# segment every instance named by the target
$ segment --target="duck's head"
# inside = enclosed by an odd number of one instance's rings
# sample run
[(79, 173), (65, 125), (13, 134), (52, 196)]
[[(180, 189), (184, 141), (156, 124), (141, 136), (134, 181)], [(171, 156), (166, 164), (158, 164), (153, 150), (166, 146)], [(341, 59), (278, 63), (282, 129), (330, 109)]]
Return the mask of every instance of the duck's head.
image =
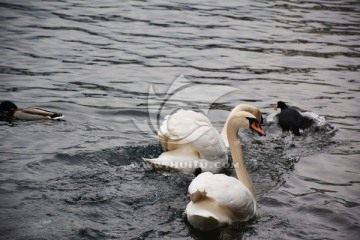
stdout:
[(0, 103), (0, 111), (7, 112), (14, 111), (18, 109), (16, 105), (13, 102), (9, 101), (4, 101)]
[(280, 101), (278, 101), (277, 104), (274, 105), (274, 110), (277, 111), (279, 107), (281, 110), (288, 108), (288, 107), (284, 102)]

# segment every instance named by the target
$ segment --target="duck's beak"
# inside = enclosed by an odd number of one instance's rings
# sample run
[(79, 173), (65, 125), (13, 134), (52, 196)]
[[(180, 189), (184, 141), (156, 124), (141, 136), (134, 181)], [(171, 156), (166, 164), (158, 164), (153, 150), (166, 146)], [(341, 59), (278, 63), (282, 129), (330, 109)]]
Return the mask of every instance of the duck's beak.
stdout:
[(265, 132), (263, 130), (260, 125), (256, 122), (253, 122), (250, 127), (251, 129), (255, 131), (261, 136), (266, 136)]
[(276, 103), (273, 108), (274, 108), (275, 111), (279, 110), (278, 109), (278, 105)]

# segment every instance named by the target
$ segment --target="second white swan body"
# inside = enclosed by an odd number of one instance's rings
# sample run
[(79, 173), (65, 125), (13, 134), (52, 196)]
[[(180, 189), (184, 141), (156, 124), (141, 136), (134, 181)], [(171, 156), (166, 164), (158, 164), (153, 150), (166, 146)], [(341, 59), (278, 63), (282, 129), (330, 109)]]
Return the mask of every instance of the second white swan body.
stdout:
[(253, 115), (247, 112), (240, 111), (234, 114), (230, 117), (226, 128), (230, 149), (237, 178), (227, 176), (223, 174), (214, 174), (207, 172), (202, 173), (195, 178), (191, 183), (188, 189), (191, 198), (191, 202), (187, 205), (186, 210), (187, 219), (192, 226), (201, 230), (210, 230), (237, 221), (246, 221), (252, 218), (256, 212), (256, 207), (255, 192), (249, 175), (244, 164), (242, 151), (240, 142), (238, 139), (238, 128), (251, 128), (260, 134), (265, 135), (261, 128), (259, 128), (258, 121)]

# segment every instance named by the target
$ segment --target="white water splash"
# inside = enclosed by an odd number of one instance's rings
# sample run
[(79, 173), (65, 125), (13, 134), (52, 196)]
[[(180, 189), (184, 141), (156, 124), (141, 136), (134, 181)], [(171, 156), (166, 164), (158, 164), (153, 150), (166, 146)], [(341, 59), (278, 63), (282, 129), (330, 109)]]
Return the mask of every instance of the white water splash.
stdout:
[(306, 117), (310, 119), (314, 120), (314, 121), (316, 124), (316, 126), (322, 126), (326, 124), (327, 122), (324, 116), (321, 116), (313, 112), (300, 112), (303, 117)]

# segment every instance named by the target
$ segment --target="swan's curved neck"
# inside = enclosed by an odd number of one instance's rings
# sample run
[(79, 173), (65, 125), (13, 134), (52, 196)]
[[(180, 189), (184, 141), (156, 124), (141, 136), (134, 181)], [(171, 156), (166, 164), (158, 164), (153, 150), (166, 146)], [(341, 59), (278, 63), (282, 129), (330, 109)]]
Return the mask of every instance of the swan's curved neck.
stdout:
[(251, 179), (246, 169), (243, 158), (243, 154), (241, 144), (238, 138), (238, 133), (239, 127), (238, 127), (230, 120), (226, 127), (227, 127), (227, 135), (229, 143), (229, 146), (233, 161), (234, 167), (238, 180), (242, 182), (251, 192), (254, 197), (255, 197), (255, 193)]

